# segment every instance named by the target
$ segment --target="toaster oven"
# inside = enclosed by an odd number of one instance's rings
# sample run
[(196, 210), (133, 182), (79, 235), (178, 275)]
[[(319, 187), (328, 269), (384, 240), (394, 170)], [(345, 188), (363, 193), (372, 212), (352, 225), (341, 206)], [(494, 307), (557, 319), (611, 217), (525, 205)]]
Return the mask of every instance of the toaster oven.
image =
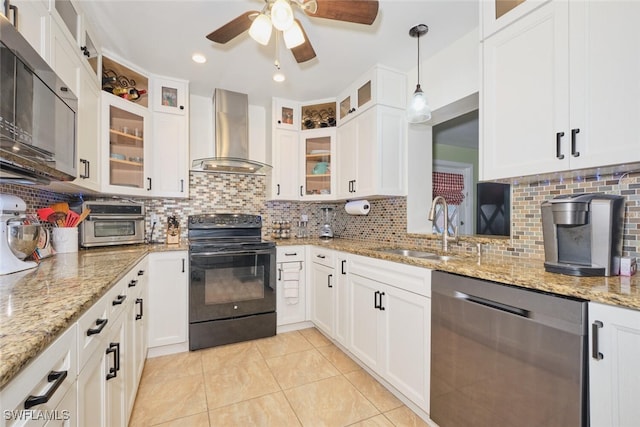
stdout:
[(82, 203), (82, 209), (90, 209), (91, 211), (86, 220), (80, 223), (79, 230), (80, 247), (91, 247), (145, 243), (145, 211), (143, 205), (134, 203), (125, 203), (117, 201), (86, 202)]

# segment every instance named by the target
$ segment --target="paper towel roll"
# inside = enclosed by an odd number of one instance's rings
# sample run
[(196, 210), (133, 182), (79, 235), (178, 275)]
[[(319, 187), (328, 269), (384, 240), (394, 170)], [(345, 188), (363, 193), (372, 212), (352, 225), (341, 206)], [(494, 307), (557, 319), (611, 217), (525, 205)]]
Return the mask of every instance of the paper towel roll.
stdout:
[(345, 210), (348, 214), (355, 215), (367, 215), (370, 210), (370, 203), (366, 200), (356, 200), (358, 201), (353, 201), (345, 203)]

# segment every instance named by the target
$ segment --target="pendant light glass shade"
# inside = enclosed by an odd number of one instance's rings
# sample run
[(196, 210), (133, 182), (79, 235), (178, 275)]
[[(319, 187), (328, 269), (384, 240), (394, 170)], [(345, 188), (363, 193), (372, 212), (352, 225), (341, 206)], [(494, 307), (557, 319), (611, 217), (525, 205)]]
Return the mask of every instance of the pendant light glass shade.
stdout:
[(298, 23), (294, 21), (293, 25), (287, 30), (283, 31), (284, 40), (285, 44), (288, 49), (294, 48), (304, 43), (305, 39), (302, 31)]
[(267, 15), (263, 14), (259, 14), (254, 20), (249, 30), (249, 35), (257, 42), (263, 45), (267, 45), (270, 39), (272, 30), (272, 26), (271, 21)]
[(420, 46), (419, 39), (428, 32), (428, 26), (421, 24), (411, 28), (409, 32), (410, 36), (418, 39), (418, 64), (417, 68), (418, 74), (418, 82), (414, 93), (406, 111), (407, 117), (407, 121), (410, 123), (420, 123), (425, 122), (431, 119), (431, 110), (426, 97), (420, 86)]
[(271, 20), (274, 26), (277, 30), (284, 31), (288, 29), (293, 25), (294, 21), (293, 12), (289, 3), (287, 0), (276, 0), (271, 8)]
[(427, 100), (426, 96), (418, 84), (411, 100), (407, 108), (407, 121), (410, 123), (420, 123), (425, 122), (431, 119), (431, 110)]

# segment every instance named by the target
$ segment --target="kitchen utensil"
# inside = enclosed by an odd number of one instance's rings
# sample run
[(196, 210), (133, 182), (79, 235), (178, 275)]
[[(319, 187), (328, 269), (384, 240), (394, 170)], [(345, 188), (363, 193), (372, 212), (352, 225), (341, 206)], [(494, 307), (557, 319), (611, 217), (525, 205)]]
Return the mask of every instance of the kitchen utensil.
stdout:
[(63, 227), (65, 226), (66, 218), (67, 214), (62, 212), (53, 212), (47, 219), (47, 221), (57, 226), (58, 227)]
[(82, 211), (82, 212), (79, 216), (78, 220), (75, 222), (75, 226), (78, 226), (81, 222), (85, 220), (88, 215), (90, 214), (91, 210), (92, 209), (87, 208)]
[(65, 227), (75, 227), (80, 216), (79, 214), (71, 210), (67, 213), (67, 215), (65, 221)]
[(50, 207), (47, 207), (43, 208), (37, 209), (37, 214), (41, 221), (48, 221), (49, 216), (54, 213), (54, 210)]
[(66, 214), (69, 210), (69, 206), (68, 203), (64, 202), (58, 202), (60, 203), (55, 203), (49, 206), (55, 212), (61, 212)]

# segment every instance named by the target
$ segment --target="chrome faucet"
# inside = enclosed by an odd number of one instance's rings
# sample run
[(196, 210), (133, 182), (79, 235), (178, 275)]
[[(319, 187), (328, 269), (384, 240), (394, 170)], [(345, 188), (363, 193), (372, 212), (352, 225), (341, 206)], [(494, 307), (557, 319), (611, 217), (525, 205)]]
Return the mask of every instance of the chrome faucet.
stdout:
[(458, 242), (458, 228), (456, 225), (454, 228), (454, 236), (449, 235), (449, 225), (448, 206), (445, 199), (441, 196), (436, 196), (433, 200), (428, 216), (428, 219), (433, 222), (435, 215), (435, 209), (438, 203), (441, 203), (443, 207), (443, 214), (444, 216), (443, 221), (442, 244), (442, 250), (447, 253), (448, 250), (448, 241)]

